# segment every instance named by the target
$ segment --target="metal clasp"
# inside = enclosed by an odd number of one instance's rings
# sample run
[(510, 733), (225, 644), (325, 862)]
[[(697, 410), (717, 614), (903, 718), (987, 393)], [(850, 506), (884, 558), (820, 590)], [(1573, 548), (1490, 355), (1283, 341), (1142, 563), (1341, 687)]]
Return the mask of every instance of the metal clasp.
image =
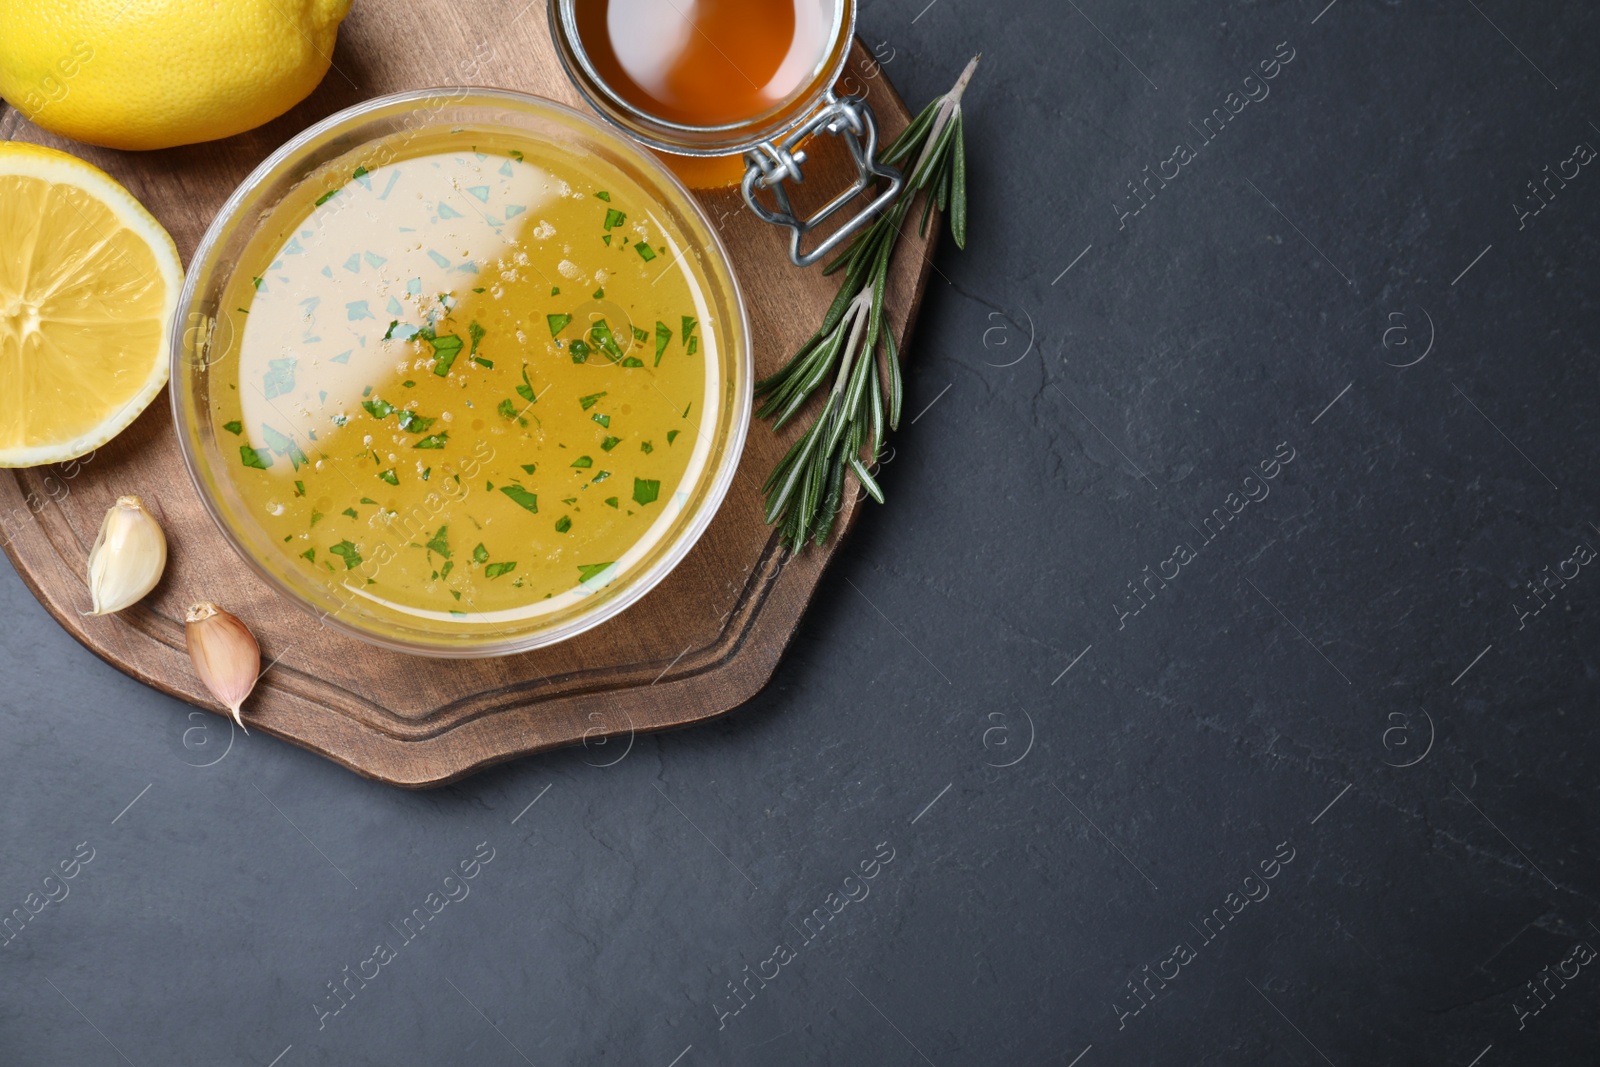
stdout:
[[(876, 162), (877, 129), (872, 109), (862, 97), (837, 97), (830, 89), (817, 112), (786, 135), (778, 145), (765, 140), (745, 153), (747, 169), (740, 188), (746, 203), (763, 221), (787, 227), (791, 233), (789, 255), (795, 265), (805, 267), (818, 261), (896, 199), (905, 183), (899, 170)], [(853, 184), (804, 221), (795, 216), (784, 182), (803, 182), (801, 168), (809, 156), (798, 146), (820, 130), (843, 138), (858, 171)], [(888, 188), (809, 252), (801, 253), (801, 239), (881, 178), (889, 180)], [(756, 189), (771, 189), (777, 210), (770, 209), (757, 198)]]

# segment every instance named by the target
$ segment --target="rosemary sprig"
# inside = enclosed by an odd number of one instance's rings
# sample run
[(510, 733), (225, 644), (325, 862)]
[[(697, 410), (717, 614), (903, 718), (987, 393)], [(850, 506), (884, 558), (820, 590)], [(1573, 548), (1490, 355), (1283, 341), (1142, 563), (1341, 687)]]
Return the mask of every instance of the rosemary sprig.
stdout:
[(830, 535), (844, 500), (845, 474), (850, 471), (870, 497), (882, 504), (885, 496), (869, 469), (881, 454), (887, 429), (897, 429), (904, 393), (897, 344), (884, 319), (884, 298), (892, 255), (917, 195), (924, 195), (918, 234), (924, 234), (934, 205), (948, 215), (952, 239), (963, 249), (966, 237), (966, 174), (961, 99), (979, 61), (975, 56), (950, 91), (929, 103), (883, 153), (880, 161), (892, 165), (915, 159), (898, 202), (859, 233), (823, 273), (845, 272), (841, 286), (819, 329), (781, 370), (756, 384), (755, 396), (765, 398), (757, 416), (774, 418), (774, 432), (793, 419), (831, 376), (833, 384), (816, 419), (773, 470), (762, 489), (767, 498), (766, 522), (779, 524), (781, 540), (793, 551), (801, 550), (809, 538), (819, 545)]

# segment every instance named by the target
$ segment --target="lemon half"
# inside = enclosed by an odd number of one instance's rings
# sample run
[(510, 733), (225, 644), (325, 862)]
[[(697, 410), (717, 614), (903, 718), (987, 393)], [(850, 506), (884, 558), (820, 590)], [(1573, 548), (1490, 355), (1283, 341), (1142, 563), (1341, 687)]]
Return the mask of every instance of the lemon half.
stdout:
[(34, 145), (0, 142), (0, 332), (0, 467), (24, 467), (65, 461), (96, 449), (131, 424), (167, 381), (170, 332), (182, 282), (182, 267), (172, 238), (130, 193), (103, 171), (64, 153)]

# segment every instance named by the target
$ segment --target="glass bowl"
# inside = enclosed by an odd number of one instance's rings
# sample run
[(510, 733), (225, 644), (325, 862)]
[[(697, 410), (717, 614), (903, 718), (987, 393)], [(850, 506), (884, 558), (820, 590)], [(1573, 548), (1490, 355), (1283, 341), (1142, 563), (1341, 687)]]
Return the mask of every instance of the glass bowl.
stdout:
[[(259, 166), (226, 201), (192, 259), (176, 320), (185, 328), (176, 331), (171, 355), (171, 402), (185, 463), (202, 500), (220, 530), (251, 568), (285, 597), (326, 625), (381, 647), (431, 657), (479, 657), (512, 654), (568, 639), (618, 614), (658, 584), (690, 551), (718, 509), (733, 479), (744, 443), (752, 402), (752, 361), (749, 325), (729, 258), (709, 220), (668, 170), (657, 159), (605, 126), (557, 103), (521, 93), (476, 88), (426, 89), (378, 98), (331, 116), (288, 142)], [(260, 387), (244, 379), (249, 310), (239, 305), (241, 285), (276, 284), (249, 276), (265, 250), (279, 247), (286, 233), (292, 243), (299, 227), (312, 224), (304, 208), (312, 193), (329, 188), (315, 201), (317, 209), (336, 194), (337, 183), (423, 157), (424, 149), (453, 148), (462, 158), (486, 144), (524, 144), (546, 154), (531, 159), (582, 161), (585, 172), (605, 175), (608, 186), (625, 191), (627, 200), (648, 205), (644, 213), (660, 241), (661, 257), (652, 263), (682, 279), (700, 321), (692, 346), (687, 320), (680, 351), (704, 361), (702, 409), (687, 463), (676, 480), (659, 484), (659, 508), (654, 498), (639, 503), (649, 527), (615, 557), (600, 564), (579, 565), (571, 587), (547, 593), (541, 599), (483, 610), (438, 610), (404, 602), (409, 594), (388, 593), (401, 553), (436, 549), (434, 542), (423, 543), (442, 519), (457, 518), (457, 538), (474, 511), (453, 495), (446, 504), (435, 492), (413, 507), (409, 498), (390, 508), (363, 496), (363, 505), (375, 505), (359, 537), (347, 537), (333, 547), (343, 565), (327, 557), (328, 548), (314, 541), (314, 530), (298, 538), (279, 535), (270, 517), (282, 512), (263, 509), (247, 477), (261, 474), (252, 454), (271, 467), (275, 458), (282, 463), (276, 477), (307, 464), (320, 476), (322, 458), (314, 431), (303, 441), (268, 441), (255, 449), (250, 429), (241, 437), (241, 422), (221, 419), (228, 403), (238, 404), (247, 390)], [(653, 344), (659, 368), (663, 343), (679, 343), (675, 335), (665, 340), (634, 326), (621, 293), (607, 300), (603, 285), (568, 309), (582, 331), (585, 317), (627, 345), (631, 335), (647, 356)], [(537, 360), (566, 357), (551, 353), (571, 351), (573, 364), (581, 362), (574, 341), (557, 342), (555, 321), (550, 324), (551, 341), (531, 333), (516, 340), (525, 347), (512, 354), (537, 368)], [(527, 553), (562, 552), (549, 521), (562, 505), (547, 506), (529, 517)], [(454, 559), (427, 556), (437, 569), (444, 562), (471, 568), (479, 579), (494, 569), (463, 543), (454, 544)], [(478, 479), (484, 477), (471, 457), (442, 469), (455, 471), (458, 493), (478, 493)], [(327, 356), (304, 356), (299, 386), (315, 385)], [(477, 506), (503, 505), (489, 479)], [(355, 359), (379, 360), (388, 357), (363, 347)], [(345, 226), (367, 217), (378, 230), (377, 214), (350, 215)], [(638, 367), (639, 361), (601, 360), (613, 367)], [(312, 556), (303, 556), (300, 540), (311, 538)], [(606, 214), (607, 247), (611, 246), (612, 213)], [(653, 260), (650, 248), (634, 248), (640, 259)], [(583, 501), (600, 507), (601, 494), (585, 495)], [(524, 411), (553, 413), (531, 401)], [(393, 486), (394, 469), (378, 475)], [(492, 590), (498, 598), (506, 595), (503, 583)], [(283, 481), (305, 494), (304, 483)], [(287, 352), (301, 339), (283, 340)], [(306, 330), (305, 342), (322, 341)], [(571, 186), (558, 182), (563, 198)], [(508, 152), (521, 165), (521, 151)], [(505, 361), (505, 346), (493, 353)], [(279, 397), (274, 407), (297, 397)], [(462, 607), (475, 606), (473, 594)], [(604, 500), (617, 509), (617, 497)], [(383, 497), (385, 485), (372, 494)]]

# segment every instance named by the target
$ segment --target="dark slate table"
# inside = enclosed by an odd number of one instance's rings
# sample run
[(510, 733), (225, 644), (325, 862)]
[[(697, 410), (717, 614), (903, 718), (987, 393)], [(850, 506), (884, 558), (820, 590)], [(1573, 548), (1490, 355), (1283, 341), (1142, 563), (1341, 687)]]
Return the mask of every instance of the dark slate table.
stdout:
[(1591, 5), (1356, 0), (1231, 3), (870, 0), (861, 31), (913, 105), (944, 89), (974, 49), (986, 58), (968, 97), (973, 208), (969, 251), (943, 246), (914, 345), (906, 419), (883, 475), (890, 503), (861, 522), (768, 690), (716, 725), (524, 760), (432, 794), (389, 789), (141, 688), (75, 645), (4, 571), (0, 905), (42, 904), (0, 949), (0, 1062), (7, 1064), (635, 1064), (1061, 1064), (1587, 1064), (1596, 1061), (1600, 877), (1597, 790), (1596, 361), (1600, 17)]

